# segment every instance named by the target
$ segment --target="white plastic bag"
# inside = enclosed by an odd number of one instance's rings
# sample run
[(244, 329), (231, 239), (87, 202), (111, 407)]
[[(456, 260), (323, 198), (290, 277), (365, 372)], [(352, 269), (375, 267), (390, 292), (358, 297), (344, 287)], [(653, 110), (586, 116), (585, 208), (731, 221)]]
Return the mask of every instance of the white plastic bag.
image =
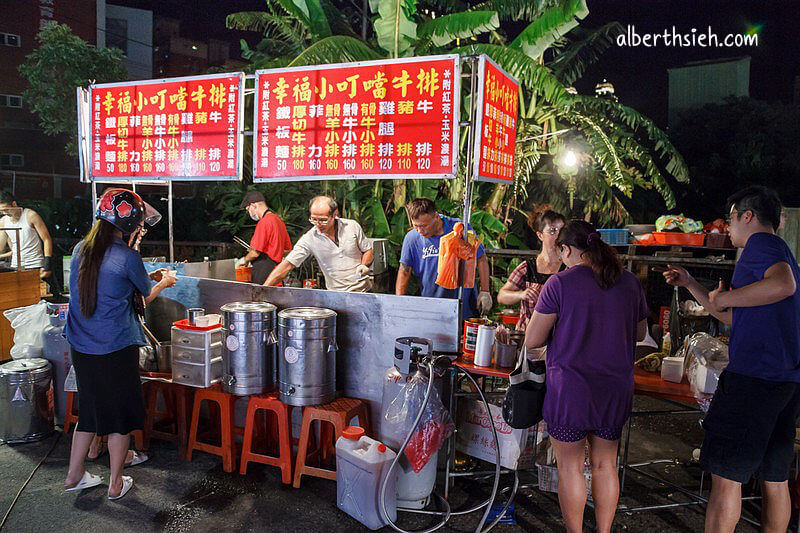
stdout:
[(714, 393), (717, 387), (719, 376), (728, 364), (728, 346), (704, 332), (699, 332), (691, 336), (686, 343), (685, 354), (687, 363), (686, 368), (686, 373), (694, 395), (702, 411), (707, 412)]
[(47, 302), (43, 300), (35, 304), (28, 306), (15, 308), (4, 311), (3, 315), (9, 320), (14, 331), (14, 344), (9, 353), (13, 359), (19, 359), (35, 357), (41, 357), (44, 344), (43, 334), (44, 330), (50, 323), (47, 311)]

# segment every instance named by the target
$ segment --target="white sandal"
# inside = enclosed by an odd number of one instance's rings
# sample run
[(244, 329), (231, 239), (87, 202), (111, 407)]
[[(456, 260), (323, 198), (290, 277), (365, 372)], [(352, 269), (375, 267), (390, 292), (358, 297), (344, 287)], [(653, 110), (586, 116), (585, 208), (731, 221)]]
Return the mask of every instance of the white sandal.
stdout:
[(94, 487), (103, 483), (103, 478), (85, 471), (81, 479), (77, 484), (72, 487), (65, 489), (65, 492), (75, 492)]
[(108, 500), (117, 500), (125, 496), (133, 486), (134, 482), (132, 477), (128, 476), (122, 476), (123, 486), (121, 491), (119, 495), (115, 496), (108, 496)]

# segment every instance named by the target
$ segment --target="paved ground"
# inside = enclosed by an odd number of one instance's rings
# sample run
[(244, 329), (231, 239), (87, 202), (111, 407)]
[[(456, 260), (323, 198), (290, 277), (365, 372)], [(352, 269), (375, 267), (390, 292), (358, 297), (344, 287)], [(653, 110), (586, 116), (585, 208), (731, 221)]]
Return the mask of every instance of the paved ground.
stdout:
[[(62, 485), (67, 467), (69, 447), (68, 439), (55, 437), (41, 442), (18, 446), (0, 446), (0, 513), (5, 513), (18, 490), (34, 468), (55, 443), (52, 453), (35, 474), (9, 515), (3, 531), (13, 532), (58, 530), (87, 532), (138, 531), (362, 531), (360, 524), (335, 508), (335, 482), (304, 477), (301, 490), (281, 486), (277, 469), (254, 465), (245, 476), (224, 473), (217, 457), (198, 452), (191, 463), (180, 461), (173, 445), (154, 441), (150, 462), (126, 471), (135, 478), (136, 485), (130, 494), (118, 502), (107, 501), (105, 485), (77, 495), (62, 493)], [(655, 417), (636, 420), (632, 439), (631, 462), (657, 457), (689, 461), (693, 449), (703, 437), (696, 415), (677, 417)], [(702, 530), (702, 509), (697, 507), (680, 507), (667, 510), (628, 514), (619, 512), (615, 525), (616, 530), (658, 532), (694, 532)], [(516, 526), (502, 525), (495, 531), (563, 531), (556, 496), (533, 489), (522, 490), (516, 501)], [(679, 493), (639, 476), (629, 480), (621, 503), (629, 505), (648, 505), (685, 500)], [(486, 483), (459, 481), (451, 498), (454, 509), (486, 499), (490, 487)], [(650, 467), (673, 481), (697, 485), (700, 473), (693, 465)], [(473, 531), (480, 517), (479, 512), (465, 517), (454, 517), (443, 531)], [(403, 513), (399, 524), (407, 529), (420, 529), (435, 522)], [(99, 464), (90, 463), (89, 470), (108, 478), (107, 455)], [(637, 397), (636, 408), (663, 409), (667, 405)], [(593, 530), (592, 513), (587, 510), (586, 531)], [(749, 505), (745, 516), (757, 516), (757, 508)], [(754, 527), (744, 524), (737, 531), (757, 531)], [(506, 476), (502, 485), (510, 483)]]

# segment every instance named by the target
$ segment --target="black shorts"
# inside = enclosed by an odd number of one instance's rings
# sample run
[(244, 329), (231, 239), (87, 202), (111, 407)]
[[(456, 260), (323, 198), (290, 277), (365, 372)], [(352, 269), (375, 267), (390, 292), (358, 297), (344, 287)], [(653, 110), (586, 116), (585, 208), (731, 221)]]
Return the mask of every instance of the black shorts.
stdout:
[(775, 382), (724, 371), (720, 377), (718, 387), (702, 424), (705, 430), (705, 436), (701, 451), (700, 464), (704, 470), (730, 480), (745, 483), (753, 477), (768, 482), (782, 482), (788, 479), (790, 466), (793, 460), (796, 423), (800, 410), (800, 384), (792, 382)]
[(143, 428), (145, 413), (139, 371), (139, 346), (132, 345), (112, 353), (100, 355), (84, 354), (71, 348), (71, 355), (77, 382), (79, 409), (77, 431), (89, 432), (102, 436), (114, 433), (126, 434)]

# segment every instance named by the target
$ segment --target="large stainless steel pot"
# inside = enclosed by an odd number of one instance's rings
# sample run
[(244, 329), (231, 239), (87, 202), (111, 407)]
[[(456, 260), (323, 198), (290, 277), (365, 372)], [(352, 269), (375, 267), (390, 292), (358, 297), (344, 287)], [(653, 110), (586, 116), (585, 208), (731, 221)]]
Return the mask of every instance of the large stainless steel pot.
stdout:
[(260, 394), (273, 390), (275, 385), (274, 376), (276, 306), (265, 302), (234, 302), (221, 306), (221, 311), (223, 318), (224, 343), (223, 350), (223, 389), (231, 394), (242, 395)]
[(49, 436), (54, 430), (53, 394), (52, 389), (52, 364), (44, 359), (36, 358), (16, 360), (0, 365), (0, 442), (15, 443), (32, 442)]
[(284, 310), (278, 313), (278, 372), (280, 399), (284, 403), (295, 406), (315, 405), (327, 403), (335, 399), (336, 379), (336, 312), (329, 309), (310, 307), (299, 307)]

